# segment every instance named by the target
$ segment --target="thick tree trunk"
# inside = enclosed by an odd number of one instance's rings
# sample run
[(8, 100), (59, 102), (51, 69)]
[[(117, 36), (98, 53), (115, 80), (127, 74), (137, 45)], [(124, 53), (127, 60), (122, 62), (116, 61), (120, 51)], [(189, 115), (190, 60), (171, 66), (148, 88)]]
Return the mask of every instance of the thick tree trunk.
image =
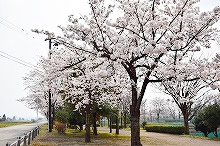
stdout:
[(133, 110), (133, 108), (131, 108), (131, 146), (142, 146), (141, 142), (140, 141), (140, 126), (139, 122), (140, 118), (140, 110)]
[(117, 114), (116, 117), (116, 134), (119, 135), (119, 119)]
[(110, 129), (110, 133), (112, 133), (112, 116), (110, 116), (110, 127), (109, 125)]
[(108, 127), (110, 127), (110, 117), (107, 118), (108, 122)]
[(90, 133), (90, 105), (86, 105), (86, 126), (85, 127), (86, 131), (85, 136), (85, 142), (91, 142)]
[(96, 135), (97, 135), (97, 131), (96, 118), (96, 112), (94, 112), (93, 115), (93, 134)]
[(124, 119), (124, 128), (127, 128), (127, 116), (125, 112)]
[[(146, 84), (146, 79), (143, 83), (140, 95), (139, 96), (138, 98), (137, 90), (136, 86), (133, 86), (132, 84), (132, 105), (130, 106), (131, 122), (131, 146), (142, 146), (140, 139), (140, 106), (142, 99), (144, 95), (144, 92), (146, 88)], [(137, 81), (135, 82), (136, 84), (137, 86)], [(143, 87), (144, 85), (145, 87)]]
[(132, 81), (131, 85), (132, 89), (132, 105), (130, 106), (131, 122), (131, 146), (142, 146), (141, 142), (140, 141), (140, 107), (143, 97), (145, 93), (146, 88), (149, 82), (149, 78), (153, 69), (157, 66), (156, 63), (158, 63), (158, 62), (163, 55), (163, 53), (161, 53), (158, 58), (155, 59), (155, 64), (151, 66), (151, 70), (150, 70), (147, 72), (142, 85), (141, 90), (139, 94), (137, 92), (137, 79), (138, 79), (135, 66), (131, 63), (126, 63), (122, 62), (123, 67), (124, 67), (129, 75), (130, 79), (130, 81)]
[(55, 106), (53, 104), (52, 109), (52, 120), (51, 118), (52, 122), (51, 128), (53, 129), (53, 127), (55, 119)]
[(83, 129), (83, 125), (82, 124), (78, 125), (80, 126), (79, 131), (80, 129), (80, 133)]
[(184, 116), (184, 126), (185, 126), (184, 130), (184, 134), (189, 135), (189, 129), (188, 116), (187, 114), (182, 115)]

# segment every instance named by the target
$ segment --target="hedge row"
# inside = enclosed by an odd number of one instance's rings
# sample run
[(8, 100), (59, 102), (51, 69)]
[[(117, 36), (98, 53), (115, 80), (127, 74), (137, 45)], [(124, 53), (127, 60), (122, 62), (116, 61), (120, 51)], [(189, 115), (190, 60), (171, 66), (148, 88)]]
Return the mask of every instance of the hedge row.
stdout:
[(183, 134), (184, 132), (184, 126), (180, 126), (164, 125), (146, 125), (145, 128), (146, 131), (149, 132), (156, 132), (163, 133), (178, 134)]

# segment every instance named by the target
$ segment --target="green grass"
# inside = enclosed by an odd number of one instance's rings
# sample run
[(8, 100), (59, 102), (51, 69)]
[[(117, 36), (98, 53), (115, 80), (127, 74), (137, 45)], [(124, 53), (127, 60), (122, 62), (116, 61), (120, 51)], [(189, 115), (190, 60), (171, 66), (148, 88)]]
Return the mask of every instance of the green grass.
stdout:
[(29, 124), (33, 122), (0, 122), (0, 128), (12, 126), (17, 125)]
[[(202, 136), (201, 137), (203, 136), (204, 138), (204, 134), (201, 132), (195, 132), (197, 133), (192, 133), (189, 135), (196, 136), (200, 136), (198, 137)], [(208, 136), (208, 138), (216, 138), (213, 133), (209, 133)], [(220, 140), (220, 131), (218, 131), (218, 137)]]
[[(60, 134), (55, 130), (54, 129), (51, 133), (47, 132), (47, 126), (43, 125), (41, 129), (40, 134), (32, 143), (31, 146), (73, 146), (85, 145), (88, 146), (113, 146), (111, 145), (117, 146), (121, 145), (126, 146), (130, 146), (130, 135), (126, 135), (122, 134), (118, 135), (104, 131), (98, 131), (98, 135), (96, 136), (91, 133), (91, 142), (89, 143), (85, 143), (84, 140), (85, 135), (85, 131), (79, 132), (78, 130), (68, 129), (66, 130), (65, 134)], [(159, 140), (160, 139), (144, 136), (142, 136), (141, 139), (143, 145), (155, 146), (164, 145), (172, 145), (172, 143), (167, 142), (169, 141)]]
[(98, 135), (96, 136), (91, 133), (91, 142), (89, 143), (85, 143), (84, 140), (85, 135), (85, 131), (80, 131), (72, 129), (66, 129), (65, 134), (58, 134), (58, 132), (57, 131), (53, 129), (53, 130), (51, 133), (47, 132), (47, 126), (45, 125), (43, 125), (41, 129), (40, 134), (31, 145), (32, 146), (56, 146), (75, 145), (91, 145), (96, 146), (97, 144), (100, 145), (104, 145), (108, 146), (117, 144), (122, 141), (122, 143), (123, 143), (130, 140), (130, 136), (126, 135), (121, 135), (123, 134), (117, 135), (115, 134), (102, 131), (98, 131)]
[(212, 138), (198, 135), (181, 135), (183, 136), (195, 138), (197, 138), (209, 140), (220, 141), (220, 138), (212, 137)]

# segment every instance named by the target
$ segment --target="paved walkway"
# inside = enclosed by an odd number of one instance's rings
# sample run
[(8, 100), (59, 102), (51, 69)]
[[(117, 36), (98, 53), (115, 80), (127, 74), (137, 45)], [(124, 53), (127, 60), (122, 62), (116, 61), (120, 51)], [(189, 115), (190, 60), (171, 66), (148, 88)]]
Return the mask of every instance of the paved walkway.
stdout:
[[(177, 135), (167, 134), (151, 132), (141, 131), (141, 136), (144, 136), (156, 139), (165, 141), (169, 143), (169, 145), (165, 143), (164, 146), (168, 146), (172, 145), (179, 146), (220, 146), (220, 141), (216, 141), (203, 139), (199, 138), (192, 138), (187, 136), (181, 135)], [(131, 132), (128, 130), (120, 130), (120, 132), (121, 134), (130, 135)], [(109, 129), (105, 128), (100, 128), (97, 130), (105, 131), (109, 131)], [(113, 132), (115, 132), (114, 130), (113, 128)]]
[[(5, 146), (7, 142), (12, 143), (16, 141), (17, 137), (21, 137), (25, 134), (23, 133), (27, 133), (36, 127), (37, 127), (37, 124), (35, 123), (31, 124), (27, 124), (21, 125), (12, 126), (3, 128), (0, 128), (0, 146)], [(46, 122), (43, 122), (39, 123), (39, 125), (41, 125), (45, 123)]]

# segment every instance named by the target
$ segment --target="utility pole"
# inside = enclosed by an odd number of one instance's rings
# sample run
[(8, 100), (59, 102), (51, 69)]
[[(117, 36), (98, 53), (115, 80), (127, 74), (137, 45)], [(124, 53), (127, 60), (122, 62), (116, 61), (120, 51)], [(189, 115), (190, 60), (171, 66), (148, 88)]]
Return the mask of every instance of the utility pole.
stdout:
[(38, 125), (38, 116), (39, 104), (39, 98), (35, 98), (37, 99), (37, 119), (36, 123), (37, 121), (37, 127)]
[[(51, 90), (49, 87), (48, 96), (48, 101), (49, 99), (48, 104), (49, 104), (48, 107), (48, 132), (52, 132), (52, 127), (53, 127), (52, 123), (53, 125), (52, 120), (52, 115), (51, 117), (52, 113), (51, 115), (52, 111), (51, 106), (51, 101), (52, 93), (51, 95)], [(48, 39), (49, 43), (49, 53), (48, 56), (50, 60), (51, 58), (51, 53), (52, 55), (51, 51), (52, 39), (56, 39), (54, 38), (48, 38), (44, 40), (47, 41)]]

